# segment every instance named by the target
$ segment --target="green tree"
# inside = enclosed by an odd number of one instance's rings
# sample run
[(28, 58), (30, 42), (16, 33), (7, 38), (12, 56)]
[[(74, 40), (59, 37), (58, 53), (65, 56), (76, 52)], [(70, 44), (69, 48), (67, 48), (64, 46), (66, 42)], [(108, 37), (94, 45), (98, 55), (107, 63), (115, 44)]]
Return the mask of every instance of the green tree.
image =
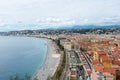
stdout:
[(20, 80), (19, 75), (18, 77), (17, 73), (14, 79), (15, 80)]
[(31, 80), (31, 76), (27, 74), (25, 76), (25, 80)]
[(47, 80), (51, 80), (51, 76), (49, 76), (48, 75)]
[(33, 80), (38, 80), (36, 76)]
[(13, 76), (10, 76), (9, 80), (14, 80)]

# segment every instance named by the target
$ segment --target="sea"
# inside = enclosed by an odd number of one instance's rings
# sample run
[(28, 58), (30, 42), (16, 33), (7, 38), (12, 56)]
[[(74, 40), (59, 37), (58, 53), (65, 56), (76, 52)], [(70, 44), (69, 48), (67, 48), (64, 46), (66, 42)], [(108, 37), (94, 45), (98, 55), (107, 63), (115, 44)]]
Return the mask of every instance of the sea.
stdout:
[(16, 75), (20, 77), (19, 78), (23, 79), (26, 76), (24, 75), (34, 76), (38, 69), (41, 67), (45, 60), (47, 51), (47, 45), (46, 47), (47, 42), (46, 40), (41, 38), (25, 37), (21, 37), (5, 36), (0, 36), (0, 80), (10, 80), (11, 77), (15, 77)]

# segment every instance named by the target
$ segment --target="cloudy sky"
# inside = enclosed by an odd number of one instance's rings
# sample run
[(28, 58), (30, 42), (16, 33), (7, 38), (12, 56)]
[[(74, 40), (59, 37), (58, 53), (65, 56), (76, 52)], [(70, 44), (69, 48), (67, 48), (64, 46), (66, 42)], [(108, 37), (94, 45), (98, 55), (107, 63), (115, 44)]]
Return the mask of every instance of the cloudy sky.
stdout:
[(49, 25), (53, 26), (60, 25), (65, 25), (82, 24), (92, 24), (109, 23), (113, 23), (115, 24), (120, 22), (120, 0), (0, 0), (0, 25), (8, 23), (13, 23), (11, 24), (18, 23), (22, 23), (26, 24), (31, 23), (38, 23), (41, 25)]

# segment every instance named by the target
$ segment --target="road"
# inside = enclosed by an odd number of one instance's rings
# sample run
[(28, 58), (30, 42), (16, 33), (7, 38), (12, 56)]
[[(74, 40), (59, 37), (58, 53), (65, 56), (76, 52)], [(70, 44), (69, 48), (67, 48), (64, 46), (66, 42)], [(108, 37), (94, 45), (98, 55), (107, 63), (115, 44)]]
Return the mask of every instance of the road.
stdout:
[(61, 77), (60, 80), (67, 80), (68, 76), (69, 66), (69, 53), (70, 52), (66, 51), (66, 62), (64, 72), (63, 72)]
[(77, 80), (90, 80), (90, 78), (88, 74), (87, 75), (87, 70), (91, 70), (92, 72), (92, 67), (91, 62), (87, 55), (83, 52), (79, 51), (81, 52), (75, 52), (74, 50), (72, 51), (66, 51), (66, 65), (64, 71), (62, 75), (61, 80), (67, 80), (69, 78), (70, 80), (70, 70), (71, 66), (69, 64), (69, 58), (73, 61), (72, 63), (72, 67), (73, 66), (76, 68), (77, 72)]
[(81, 80), (86, 80), (86, 76), (85, 71), (83, 66), (83, 62), (84, 61), (80, 60), (79, 55), (76, 51), (75, 53), (77, 60), (78, 64), (82, 64), (77, 66), (78, 79)]

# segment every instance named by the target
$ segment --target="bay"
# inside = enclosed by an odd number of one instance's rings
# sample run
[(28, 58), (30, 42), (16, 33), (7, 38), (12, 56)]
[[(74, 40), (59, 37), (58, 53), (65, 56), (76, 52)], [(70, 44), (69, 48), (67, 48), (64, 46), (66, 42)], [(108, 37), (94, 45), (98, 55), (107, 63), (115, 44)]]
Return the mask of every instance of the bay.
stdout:
[(42, 65), (44, 62), (46, 56), (47, 48), (46, 43), (48, 42), (44, 39), (35, 38), (23, 37), (17, 37), (7, 36), (9, 37), (4, 36), (0, 36), (0, 80), (9, 80), (10, 75), (11, 76), (15, 76), (16, 74), (20, 76), (22, 78), (24, 77), (26, 73), (32, 76), (33, 76)]

